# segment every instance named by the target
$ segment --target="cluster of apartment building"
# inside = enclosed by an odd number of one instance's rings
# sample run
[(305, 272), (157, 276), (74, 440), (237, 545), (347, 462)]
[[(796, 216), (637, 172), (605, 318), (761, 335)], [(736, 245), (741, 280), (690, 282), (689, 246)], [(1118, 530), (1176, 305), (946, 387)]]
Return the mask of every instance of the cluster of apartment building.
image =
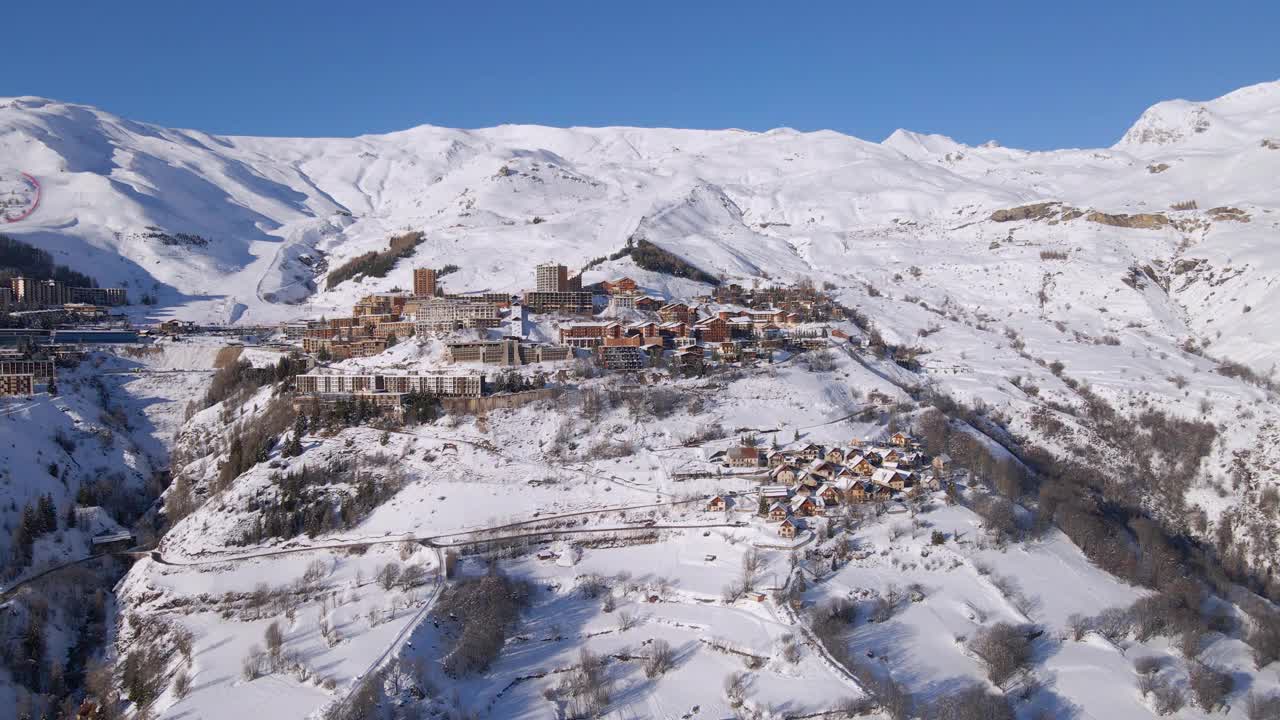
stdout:
[[(923, 488), (934, 489), (950, 471), (950, 458), (944, 454), (930, 459), (910, 436), (900, 432), (890, 436), (888, 444), (869, 444), (855, 439), (847, 447), (806, 444), (784, 449), (771, 450), (750, 446), (732, 447), (720, 456), (726, 466), (734, 468), (756, 468), (767, 472), (768, 483), (760, 487), (761, 505), (768, 520), (779, 523), (778, 532), (784, 537), (792, 537), (804, 524), (796, 518), (819, 516), (839, 505), (872, 502), (883, 502), (917, 493)], [(723, 498), (713, 499), (708, 505), (709, 510), (723, 509)]]
[(301, 412), (314, 414), (319, 411), (331, 410), (340, 403), (362, 403), (386, 416), (397, 417), (402, 415), (406, 397), (415, 394), (460, 398), (481, 397), (485, 391), (484, 379), (482, 375), (440, 374), (343, 374), (308, 373), (295, 376), (295, 386), (298, 396), (295, 400), (295, 407)]
[(699, 302), (715, 303), (740, 306), (755, 310), (782, 310), (790, 324), (845, 320), (845, 310), (825, 293), (808, 284), (746, 288), (737, 284), (725, 284), (719, 286), (708, 296), (697, 298)]
[(33, 395), (37, 385), (42, 383), (46, 384), (54, 380), (55, 374), (54, 362), (47, 360), (30, 360), (6, 357), (0, 359), (0, 396)]
[(107, 288), (73, 287), (56, 280), (39, 280), (22, 276), (17, 276), (9, 279), (6, 287), (0, 287), (0, 310), (34, 310), (70, 306), (118, 306), (127, 304), (126, 291), (122, 288)]
[(767, 357), (773, 351), (791, 344), (804, 347), (826, 345), (826, 332), (820, 328), (797, 330), (793, 326), (803, 321), (798, 315), (776, 308), (706, 310), (680, 301), (661, 305), (654, 310), (657, 319), (632, 321), (604, 320), (565, 323), (559, 327), (559, 342), (568, 346), (595, 350), (602, 365), (610, 369), (631, 369), (645, 357), (655, 356), (665, 350), (675, 350), (678, 363), (682, 366), (701, 366), (708, 352), (722, 361), (733, 362)]
[(572, 358), (572, 348), (562, 345), (546, 345), (526, 343), (515, 337), (506, 337), (500, 340), (465, 340), (446, 342), (446, 349), (450, 362), (458, 363), (465, 362), (512, 366), (546, 362), (562, 361)]
[[(375, 355), (386, 349), (390, 337), (449, 335), (459, 330), (493, 330), (508, 326), (502, 340), (457, 340), (446, 343), (450, 361), (510, 366), (570, 359), (574, 349), (592, 350), (601, 366), (611, 370), (640, 370), (669, 349), (678, 368), (699, 372), (709, 356), (728, 362), (767, 358), (783, 347), (815, 347), (827, 344), (825, 329), (796, 327), (818, 316), (829, 315), (832, 306), (825, 296), (808, 288), (774, 288), (745, 290), (736, 284), (720, 288), (701, 305), (668, 301), (643, 293), (638, 283), (630, 277), (607, 280), (584, 290), (581, 275), (558, 263), (543, 263), (534, 268), (535, 289), (524, 292), (520, 299), (504, 293), (458, 295), (443, 292), (435, 269), (415, 268), (412, 293), (387, 293), (364, 296), (355, 304), (351, 316), (285, 326), (286, 335), (301, 339), (304, 351), (337, 359)], [(586, 319), (562, 323), (558, 329), (558, 345), (536, 345), (523, 342), (526, 312), (593, 316), (598, 294), (609, 297), (609, 309), (625, 310), (630, 319)], [(727, 309), (715, 303), (729, 299), (748, 306)]]
[(594, 292), (583, 289), (581, 274), (571, 275), (567, 267), (556, 263), (544, 263), (535, 267), (535, 290), (525, 291), (522, 297), (523, 305), (533, 312), (540, 313), (555, 313), (581, 315), (590, 315), (594, 313)]

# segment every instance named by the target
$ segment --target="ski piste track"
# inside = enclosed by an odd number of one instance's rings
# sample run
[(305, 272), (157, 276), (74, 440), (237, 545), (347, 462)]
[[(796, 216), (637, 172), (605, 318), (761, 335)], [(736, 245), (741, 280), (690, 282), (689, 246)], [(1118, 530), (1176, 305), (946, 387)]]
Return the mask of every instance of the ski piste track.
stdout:
[(35, 177), (28, 173), (19, 171), (19, 174), (34, 191), (34, 199), (26, 208), (23, 212), (15, 216), (11, 216), (7, 213), (2, 214), (6, 223), (15, 223), (23, 220), (30, 216), (38, 207), (41, 201), (42, 189), (40, 183)]

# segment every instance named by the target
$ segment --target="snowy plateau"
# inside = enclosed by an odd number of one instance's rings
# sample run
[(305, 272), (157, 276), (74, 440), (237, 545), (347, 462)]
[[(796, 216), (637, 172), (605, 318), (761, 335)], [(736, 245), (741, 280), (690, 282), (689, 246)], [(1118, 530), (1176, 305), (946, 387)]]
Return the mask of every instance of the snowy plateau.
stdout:
[[(284, 357), (276, 347), (197, 334), (134, 348), (100, 348), (58, 378), (58, 393), (0, 399), (0, 548), (4, 553), (0, 718), (539, 718), (1250, 718), (1280, 718), (1280, 208), (1280, 81), (1200, 102), (1174, 100), (1151, 106), (1111, 148), (1032, 152), (898, 130), (879, 144), (831, 132), (505, 126), (471, 131), (432, 127), (351, 138), (237, 138), (134, 122), (94, 108), (34, 97), (0, 98), (0, 177), (38, 180), (39, 206), (0, 225), (0, 233), (50, 252), (55, 262), (154, 302), (126, 307), (134, 322), (260, 327), (345, 314), (360, 297), (413, 287), (413, 267), (458, 267), (440, 280), (449, 292), (515, 293), (531, 287), (536, 264), (562, 262), (592, 284), (625, 276), (667, 301), (710, 294), (711, 284), (645, 269), (618, 251), (642, 238), (728, 286), (813, 286), (851, 313), (833, 324), (849, 342), (701, 374), (592, 372), (580, 360), (520, 367), (553, 375), (556, 399), (403, 425), (297, 426), (284, 382), (210, 392), (236, 363), (271, 369)], [(939, 486), (894, 501), (830, 508), (787, 539), (760, 509), (761, 482), (714, 459), (748, 437), (764, 449), (880, 447), (899, 429), (952, 462)], [(415, 336), (373, 357), (333, 362), (331, 372), (423, 372), (449, 368), (440, 340)], [(412, 230), (425, 238), (386, 274), (327, 285), (327, 272)], [(49, 497), (58, 517), (18, 564), (11, 536), (29, 507)], [(145, 551), (42, 573), (88, 556), (92, 535), (129, 528)], [(538, 317), (532, 333), (551, 340), (554, 320)]]

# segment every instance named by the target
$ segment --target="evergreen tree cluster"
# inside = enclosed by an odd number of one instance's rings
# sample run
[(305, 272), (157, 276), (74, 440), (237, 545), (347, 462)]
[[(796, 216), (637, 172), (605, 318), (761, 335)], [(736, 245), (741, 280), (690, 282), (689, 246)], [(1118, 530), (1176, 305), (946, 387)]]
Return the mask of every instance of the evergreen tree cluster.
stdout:
[(322, 468), (304, 466), (297, 471), (273, 474), (271, 479), (277, 491), (276, 497), (259, 505), (256, 500), (249, 505), (250, 511), (260, 511), (253, 527), (240, 537), (239, 545), (254, 545), (271, 538), (289, 539), (304, 534), (311, 537), (331, 531), (349, 529), (359, 523), (373, 510), (400, 490), (402, 481), (393, 473), (382, 479), (369, 472), (358, 472), (345, 462), (335, 462)]
[(52, 255), (46, 251), (4, 235), (0, 235), (0, 280), (6, 283), (10, 277), (23, 276), (39, 280), (57, 280), (74, 287), (98, 287), (97, 282), (91, 277), (54, 263)]
[(30, 564), (32, 557), (32, 546), (37, 539), (58, 529), (58, 513), (51, 495), (47, 494), (40, 497), (35, 505), (27, 504), (24, 508), (21, 519), (13, 534), (12, 549), (14, 570)]

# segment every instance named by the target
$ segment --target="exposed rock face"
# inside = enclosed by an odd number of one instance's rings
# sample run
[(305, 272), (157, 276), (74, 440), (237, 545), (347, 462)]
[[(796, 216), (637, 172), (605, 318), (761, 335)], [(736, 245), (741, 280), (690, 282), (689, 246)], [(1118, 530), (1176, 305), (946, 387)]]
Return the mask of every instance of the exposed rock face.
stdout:
[[(1084, 210), (1055, 201), (1050, 201), (997, 210), (988, 217), (992, 222), (1044, 221), (1051, 225), (1082, 218), (1088, 221), (1119, 228), (1155, 230), (1171, 228), (1184, 232), (1190, 232), (1207, 227), (1209, 221), (1251, 222), (1251, 216), (1241, 209), (1227, 206), (1215, 207), (1200, 215), (1181, 217), (1174, 219), (1163, 213), (1107, 213), (1096, 210)], [(1197, 209), (1194, 200), (1175, 204), (1172, 209), (1179, 211), (1189, 211)]]
[(1166, 163), (1159, 163), (1147, 166), (1148, 172), (1152, 174), (1157, 174), (1166, 171), (1171, 167)]
[(991, 221), (1000, 222), (1031, 220), (1045, 220), (1057, 217), (1064, 206), (1059, 202), (1054, 201), (1027, 205), (1006, 209), (995, 210), (990, 217)]
[(1135, 229), (1163, 229), (1171, 224), (1169, 218), (1163, 214), (1153, 213), (1125, 214), (1111, 214), (1094, 211), (1086, 215), (1086, 220), (1110, 226)]
[(1224, 221), (1233, 221), (1246, 223), (1251, 221), (1251, 216), (1242, 210), (1232, 207), (1223, 206), (1210, 209), (1207, 211), (1209, 215), (1213, 220)]
[(1275, 150), (1280, 150), (1280, 139), (1265, 138), (1261, 141), (1261, 145), (1263, 148)]

